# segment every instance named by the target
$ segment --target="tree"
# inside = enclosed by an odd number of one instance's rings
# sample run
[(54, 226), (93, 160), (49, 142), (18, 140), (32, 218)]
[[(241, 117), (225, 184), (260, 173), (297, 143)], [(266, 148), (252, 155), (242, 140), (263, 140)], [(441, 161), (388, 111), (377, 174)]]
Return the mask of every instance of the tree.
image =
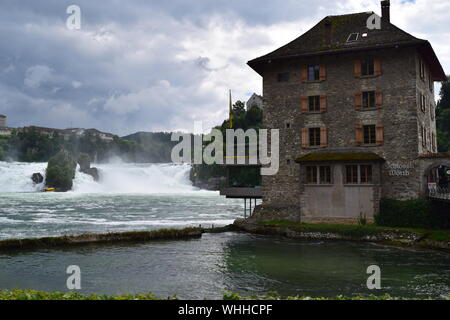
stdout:
[(243, 114), (245, 113), (245, 104), (241, 101), (238, 100), (233, 106), (233, 113), (235, 117), (239, 117)]
[(75, 160), (71, 156), (68, 152), (60, 152), (48, 160), (48, 165), (46, 171), (46, 186), (49, 187), (55, 188), (59, 191), (63, 191), (63, 192), (71, 190), (75, 176), (75, 172), (77, 164)]
[(440, 98), (438, 102), (436, 111), (437, 115), (436, 119), (437, 123), (438, 152), (450, 152), (450, 77), (449, 75), (446, 81), (442, 82), (442, 86), (440, 92)]

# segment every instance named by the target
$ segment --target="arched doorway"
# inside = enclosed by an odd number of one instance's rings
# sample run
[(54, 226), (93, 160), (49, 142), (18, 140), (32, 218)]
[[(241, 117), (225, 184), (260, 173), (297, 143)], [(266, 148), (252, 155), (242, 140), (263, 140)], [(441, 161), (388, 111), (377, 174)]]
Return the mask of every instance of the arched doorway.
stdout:
[(445, 160), (443, 161), (437, 162), (431, 165), (425, 170), (424, 175), (425, 181), (428, 187), (426, 188), (428, 195), (436, 193), (450, 193), (450, 183), (449, 185), (450, 177), (450, 161)]

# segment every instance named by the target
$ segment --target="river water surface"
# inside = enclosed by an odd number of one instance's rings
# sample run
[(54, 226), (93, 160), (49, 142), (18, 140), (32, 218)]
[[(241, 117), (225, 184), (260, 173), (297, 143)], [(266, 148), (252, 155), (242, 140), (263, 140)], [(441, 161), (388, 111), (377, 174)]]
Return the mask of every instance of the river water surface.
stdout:
[[(185, 241), (160, 241), (142, 244), (121, 244), (47, 250), (0, 252), (0, 289), (24, 288), (66, 291), (66, 267), (77, 264), (81, 269), (82, 293), (115, 294), (150, 292), (162, 297), (173, 295), (189, 299), (220, 298), (225, 290), (248, 295), (255, 295), (275, 291), (283, 295), (328, 296), (366, 294), (386, 294), (405, 297), (442, 297), (450, 295), (450, 254), (435, 251), (403, 249), (367, 243), (302, 241), (237, 233), (205, 234), (201, 238)], [(45, 173), (45, 164), (0, 163), (0, 239), (38, 237), (71, 234), (134, 230), (148, 230), (173, 227), (225, 225), (242, 215), (243, 205), (241, 201), (223, 199), (218, 193), (198, 190), (191, 185), (188, 178), (189, 166), (112, 164), (99, 166), (102, 174), (102, 183), (95, 183), (91, 177), (78, 173), (74, 182), (74, 191), (63, 194), (39, 192), (44, 186), (31, 184), (30, 175), (35, 172)], [(382, 275), (382, 290), (373, 292), (367, 289), (367, 268), (371, 265), (379, 265)]]

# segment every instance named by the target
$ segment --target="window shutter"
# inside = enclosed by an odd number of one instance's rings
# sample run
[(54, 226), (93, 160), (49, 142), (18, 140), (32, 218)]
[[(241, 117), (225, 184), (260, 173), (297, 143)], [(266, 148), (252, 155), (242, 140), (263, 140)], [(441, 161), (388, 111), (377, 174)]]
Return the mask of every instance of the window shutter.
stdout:
[(355, 109), (358, 110), (362, 109), (362, 92), (356, 92), (354, 98), (355, 96)]
[(376, 142), (379, 146), (380, 145), (384, 144), (384, 128), (381, 124), (377, 124), (376, 129)]
[(301, 99), (301, 112), (304, 113), (308, 112), (309, 108), (308, 103), (308, 97), (304, 96), (302, 96)]
[(327, 147), (328, 145), (328, 129), (326, 127), (322, 127), (320, 130), (320, 146), (323, 147)]
[(374, 74), (377, 76), (382, 74), (382, 67), (381, 60), (379, 59), (374, 59)]
[(361, 125), (357, 125), (356, 128), (356, 144), (358, 145), (362, 145), (363, 143), (363, 126)]
[(325, 95), (321, 95), (320, 98), (320, 111), (322, 112), (326, 112), (327, 110), (327, 96)]
[(381, 107), (383, 104), (383, 92), (381, 90), (377, 90), (376, 93), (376, 105), (377, 107)]
[(361, 67), (361, 61), (359, 60), (355, 60), (354, 63), (354, 74), (355, 78), (360, 78), (362, 74)]
[(302, 131), (302, 140), (301, 142), (302, 148), (305, 148), (309, 146), (309, 141), (308, 128), (303, 128)]
[(319, 70), (320, 76), (320, 81), (325, 81), (327, 76), (326, 66), (323, 64), (321, 64), (320, 67), (320, 72)]
[(301, 80), (302, 82), (306, 82), (307, 80), (307, 66), (305, 65), (306, 66), (302, 66), (301, 69)]

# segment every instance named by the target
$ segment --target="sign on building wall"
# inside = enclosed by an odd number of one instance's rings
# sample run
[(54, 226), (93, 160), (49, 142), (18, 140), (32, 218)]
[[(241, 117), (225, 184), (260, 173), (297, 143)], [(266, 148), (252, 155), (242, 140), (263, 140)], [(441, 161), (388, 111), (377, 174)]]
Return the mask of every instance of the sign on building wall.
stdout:
[(389, 177), (390, 176), (396, 176), (403, 177), (410, 176), (411, 172), (410, 172), (414, 167), (414, 163), (410, 162), (389, 162), (384, 165), (384, 169), (388, 170)]

